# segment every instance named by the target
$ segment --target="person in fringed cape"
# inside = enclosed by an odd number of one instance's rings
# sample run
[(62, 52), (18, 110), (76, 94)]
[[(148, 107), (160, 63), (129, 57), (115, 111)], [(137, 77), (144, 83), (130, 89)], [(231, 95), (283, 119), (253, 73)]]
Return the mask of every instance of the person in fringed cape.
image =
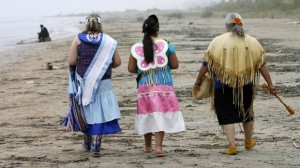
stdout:
[[(83, 146), (85, 150), (90, 151), (91, 149), (95, 156), (100, 156), (101, 140), (103, 134), (113, 134), (121, 131), (118, 121), (121, 117), (117, 99), (113, 91), (111, 78), (112, 74), (112, 68), (120, 67), (121, 61), (116, 48), (118, 42), (102, 31), (102, 18), (97, 14), (91, 14), (86, 19), (86, 30), (76, 36), (71, 45), (68, 61), (71, 72), (75, 73), (75, 83), (78, 85), (76, 91), (76, 100), (83, 109), (84, 118), (87, 124), (87, 128), (83, 130), (84, 136)], [(67, 124), (72, 129), (71, 122)]]
[(263, 48), (259, 42), (253, 37), (245, 33), (243, 27), (243, 21), (240, 15), (236, 13), (231, 13), (226, 16), (226, 33), (223, 34), (214, 38), (210, 44), (204, 56), (204, 61), (200, 69), (196, 82), (197, 86), (201, 86), (202, 79), (207, 71), (209, 75), (214, 81), (214, 91), (212, 104), (212, 108), (216, 113), (219, 124), (223, 126), (230, 147), (224, 151), (224, 154), (231, 155), (237, 154), (237, 151), (235, 139), (235, 127), (234, 123), (242, 123), (243, 125), (245, 137), (245, 149), (251, 149), (256, 145), (256, 141), (252, 137), (254, 118), (253, 106), (255, 86), (258, 84), (260, 72), (268, 84), (272, 94), (276, 94), (276, 88), (273, 84), (268, 70), (266, 64), (265, 53)]
[(171, 69), (177, 69), (179, 65), (178, 62), (174, 47), (171, 43), (163, 39), (158, 38), (159, 30), (159, 23), (158, 19), (155, 15), (151, 15), (144, 21), (142, 29), (144, 34), (144, 37), (142, 41), (137, 43), (132, 46), (128, 66), (128, 71), (137, 74), (138, 93), (137, 102), (137, 107), (135, 121), (135, 129), (138, 134), (144, 135), (145, 145), (144, 152), (148, 153), (152, 151), (152, 135), (154, 132), (156, 143), (156, 148), (155, 153), (157, 157), (165, 156), (165, 153), (162, 148), (162, 144), (165, 133), (173, 133), (186, 130), (183, 117), (179, 107), (179, 103), (174, 90)]

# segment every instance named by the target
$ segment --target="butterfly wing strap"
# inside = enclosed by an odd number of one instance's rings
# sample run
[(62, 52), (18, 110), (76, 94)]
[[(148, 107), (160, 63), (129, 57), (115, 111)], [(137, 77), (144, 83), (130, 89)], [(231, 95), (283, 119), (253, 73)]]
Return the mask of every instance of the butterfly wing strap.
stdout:
[(154, 42), (154, 47), (153, 45), (154, 53), (154, 61), (148, 64), (145, 59), (144, 55), (143, 44), (142, 42), (137, 43), (132, 46), (131, 51), (132, 56), (137, 59), (137, 65), (140, 70), (145, 71), (149, 70), (150, 69), (154, 69), (158, 67), (163, 67), (167, 65), (168, 63), (168, 58), (166, 54), (166, 53), (168, 49), (168, 44), (165, 40), (161, 39), (156, 39)]

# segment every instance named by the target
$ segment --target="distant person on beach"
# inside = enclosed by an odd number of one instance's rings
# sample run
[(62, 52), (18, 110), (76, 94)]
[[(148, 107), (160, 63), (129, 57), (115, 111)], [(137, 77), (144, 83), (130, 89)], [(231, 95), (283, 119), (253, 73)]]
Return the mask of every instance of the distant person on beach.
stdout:
[(156, 148), (155, 152), (157, 157), (161, 157), (165, 155), (165, 153), (162, 148), (162, 144), (165, 133), (173, 133), (183, 131), (185, 130), (184, 120), (180, 110), (179, 103), (174, 90), (172, 77), (171, 73), (171, 69), (177, 69), (179, 65), (175, 51), (172, 43), (158, 37), (159, 33), (159, 22), (157, 16), (151, 15), (143, 22), (142, 31), (144, 34), (143, 40), (133, 45), (131, 49), (131, 54), (129, 58), (128, 69), (129, 72), (137, 74), (138, 95), (137, 102), (137, 107), (135, 121), (135, 129), (137, 133), (144, 136), (145, 143), (144, 152), (148, 153), (152, 152), (152, 135), (155, 134)]
[(46, 27), (45, 27), (41, 24), (40, 26), (41, 30), (38, 34), (39, 43), (40, 42), (52, 41), (51, 40), (51, 39), (49, 35), (49, 33)]
[(243, 123), (245, 140), (244, 147), (247, 149), (252, 149), (256, 144), (256, 140), (252, 138), (253, 131), (254, 117), (253, 105), (255, 88), (259, 81), (259, 73), (261, 73), (268, 85), (272, 94), (276, 94), (276, 88), (273, 84), (268, 70), (266, 65), (265, 52), (260, 43), (253, 37), (245, 33), (243, 27), (243, 21), (240, 15), (236, 13), (231, 13), (226, 16), (225, 23), (227, 32), (214, 38), (210, 44), (204, 56), (204, 61), (200, 69), (196, 82), (199, 87), (206, 72), (208, 72), (210, 77), (214, 80), (214, 87), (213, 108), (216, 113), (219, 123), (224, 129), (230, 147), (224, 151), (224, 154), (231, 155), (237, 154), (237, 150), (235, 138), (235, 123)]
[(121, 60), (117, 50), (117, 41), (102, 31), (102, 18), (97, 14), (91, 14), (86, 19), (86, 27), (84, 31), (76, 36), (71, 45), (68, 61), (70, 67), (70, 71), (75, 71), (76, 76), (75, 77), (78, 85), (76, 98), (79, 104), (83, 106), (84, 115), (88, 128), (82, 132), (84, 136), (83, 145), (84, 149), (88, 151), (92, 150), (94, 156), (100, 156), (102, 135), (107, 134), (114, 134), (121, 131), (118, 121), (121, 117), (117, 99), (112, 88), (112, 68), (118, 68), (121, 64)]

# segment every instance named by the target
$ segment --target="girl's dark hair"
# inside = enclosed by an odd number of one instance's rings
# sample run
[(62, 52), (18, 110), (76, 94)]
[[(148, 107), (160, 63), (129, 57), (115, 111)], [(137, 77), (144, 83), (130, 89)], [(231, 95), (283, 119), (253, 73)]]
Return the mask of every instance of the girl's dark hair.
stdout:
[(144, 33), (143, 44), (144, 55), (145, 59), (148, 64), (152, 62), (153, 62), (154, 58), (153, 41), (150, 36), (155, 35), (159, 29), (159, 23), (158, 19), (156, 15), (151, 15), (144, 21), (143, 26), (143, 30), (142, 32)]

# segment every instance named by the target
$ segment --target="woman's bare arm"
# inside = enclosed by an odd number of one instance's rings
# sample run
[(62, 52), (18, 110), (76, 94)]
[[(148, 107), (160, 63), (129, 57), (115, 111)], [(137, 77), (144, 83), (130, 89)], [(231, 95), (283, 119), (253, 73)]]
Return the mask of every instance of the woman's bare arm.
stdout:
[(171, 69), (177, 69), (179, 66), (179, 64), (176, 53), (175, 52), (169, 55), (169, 65)]
[(113, 56), (112, 63), (112, 68), (116, 68), (120, 66), (121, 64), (121, 60), (119, 54), (117, 50), (115, 50), (115, 52)]
[(128, 66), (128, 71), (132, 73), (137, 73), (137, 60), (132, 56), (129, 57)]
[(260, 68), (259, 70), (263, 77), (267, 83), (269, 87), (270, 91), (271, 94), (275, 94), (277, 93), (277, 89), (276, 88), (273, 84), (270, 76), (269, 70), (267, 68), (266, 64), (263, 64)]
[(78, 57), (77, 49), (78, 43), (79, 45), (79, 40), (77, 36), (72, 42), (70, 49), (68, 60), (68, 64), (71, 66), (76, 66)]
[(202, 65), (199, 71), (196, 81), (196, 86), (197, 84), (200, 88), (204, 75), (205, 77), (205, 73), (208, 71), (208, 67), (206, 66), (204, 66)]

